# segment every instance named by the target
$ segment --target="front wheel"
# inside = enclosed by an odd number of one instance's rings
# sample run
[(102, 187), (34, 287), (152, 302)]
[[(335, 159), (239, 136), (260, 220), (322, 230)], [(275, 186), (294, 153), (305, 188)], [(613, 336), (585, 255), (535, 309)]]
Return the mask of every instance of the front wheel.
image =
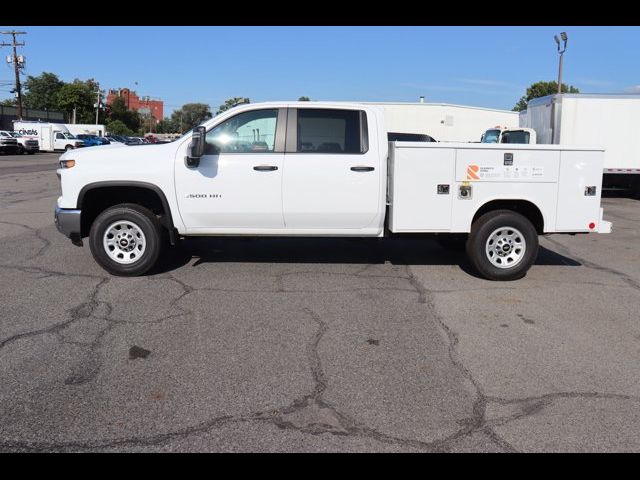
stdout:
[(133, 204), (120, 204), (103, 211), (95, 220), (90, 228), (89, 243), (92, 254), (97, 263), (110, 273), (119, 276), (137, 276), (145, 273), (154, 266), (162, 248), (162, 228), (156, 216), (146, 208)]
[(467, 254), (475, 269), (484, 277), (490, 280), (500, 280), (504, 281), (522, 278), (536, 259), (538, 250), (538, 235), (535, 228), (529, 220), (521, 214), (508, 210), (495, 210), (485, 214), (475, 221), (472, 227), (466, 247)]
[(71, 145), (67, 145), (65, 148), (65, 151), (73, 150), (75, 148)]

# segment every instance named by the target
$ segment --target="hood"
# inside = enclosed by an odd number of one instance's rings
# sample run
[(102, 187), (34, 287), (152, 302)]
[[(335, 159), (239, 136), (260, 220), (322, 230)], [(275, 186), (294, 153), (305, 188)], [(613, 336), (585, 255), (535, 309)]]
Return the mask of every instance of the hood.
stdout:
[[(112, 144), (100, 145), (100, 148), (83, 148), (70, 150), (64, 153), (60, 156), (60, 160), (73, 159), (82, 162), (86, 162), (103, 161), (107, 163), (114, 159), (137, 157), (139, 153), (146, 152), (158, 152), (158, 155), (164, 155), (164, 151), (160, 153), (161, 150), (165, 150), (167, 146), (172, 144), (150, 144), (134, 145), (118, 144), (110, 143)], [(146, 155), (140, 155), (145, 157), (149, 157)]]

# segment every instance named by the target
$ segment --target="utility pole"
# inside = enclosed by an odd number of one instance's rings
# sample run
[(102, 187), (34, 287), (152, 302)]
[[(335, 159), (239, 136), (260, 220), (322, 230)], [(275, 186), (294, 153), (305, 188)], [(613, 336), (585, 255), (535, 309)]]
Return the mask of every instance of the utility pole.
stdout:
[(25, 42), (19, 43), (16, 40), (16, 36), (25, 34), (28, 32), (20, 32), (13, 30), (12, 31), (0, 32), (1, 34), (12, 35), (12, 43), (2, 43), (0, 46), (9, 46), (13, 47), (13, 55), (9, 63), (13, 63), (15, 74), (15, 89), (17, 96), (17, 105), (18, 119), (22, 121), (22, 96), (20, 80), (20, 69), (24, 67), (24, 56), (17, 56), (17, 46), (24, 46)]

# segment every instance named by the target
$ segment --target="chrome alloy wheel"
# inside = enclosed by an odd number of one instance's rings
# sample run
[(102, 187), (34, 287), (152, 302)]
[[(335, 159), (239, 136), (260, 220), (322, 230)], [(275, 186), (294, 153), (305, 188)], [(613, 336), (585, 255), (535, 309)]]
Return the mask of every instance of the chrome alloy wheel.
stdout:
[(485, 249), (486, 254), (491, 264), (498, 268), (504, 269), (516, 266), (524, 257), (526, 250), (526, 243), (524, 235), (518, 230), (509, 226), (498, 228), (491, 233), (488, 238)]
[(105, 231), (103, 238), (103, 244), (105, 251), (111, 259), (120, 264), (132, 264), (139, 260), (143, 255), (146, 249), (146, 239), (142, 230), (139, 226), (132, 222), (123, 220), (119, 220), (111, 224)]

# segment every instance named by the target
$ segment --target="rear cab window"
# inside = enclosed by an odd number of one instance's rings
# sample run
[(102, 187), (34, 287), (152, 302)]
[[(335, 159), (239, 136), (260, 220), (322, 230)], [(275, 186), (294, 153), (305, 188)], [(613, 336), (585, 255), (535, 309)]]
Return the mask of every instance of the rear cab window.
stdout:
[(362, 154), (368, 152), (368, 138), (366, 112), (357, 110), (298, 108), (297, 113), (297, 120), (296, 131), (297, 137), (295, 153), (303, 153)]

